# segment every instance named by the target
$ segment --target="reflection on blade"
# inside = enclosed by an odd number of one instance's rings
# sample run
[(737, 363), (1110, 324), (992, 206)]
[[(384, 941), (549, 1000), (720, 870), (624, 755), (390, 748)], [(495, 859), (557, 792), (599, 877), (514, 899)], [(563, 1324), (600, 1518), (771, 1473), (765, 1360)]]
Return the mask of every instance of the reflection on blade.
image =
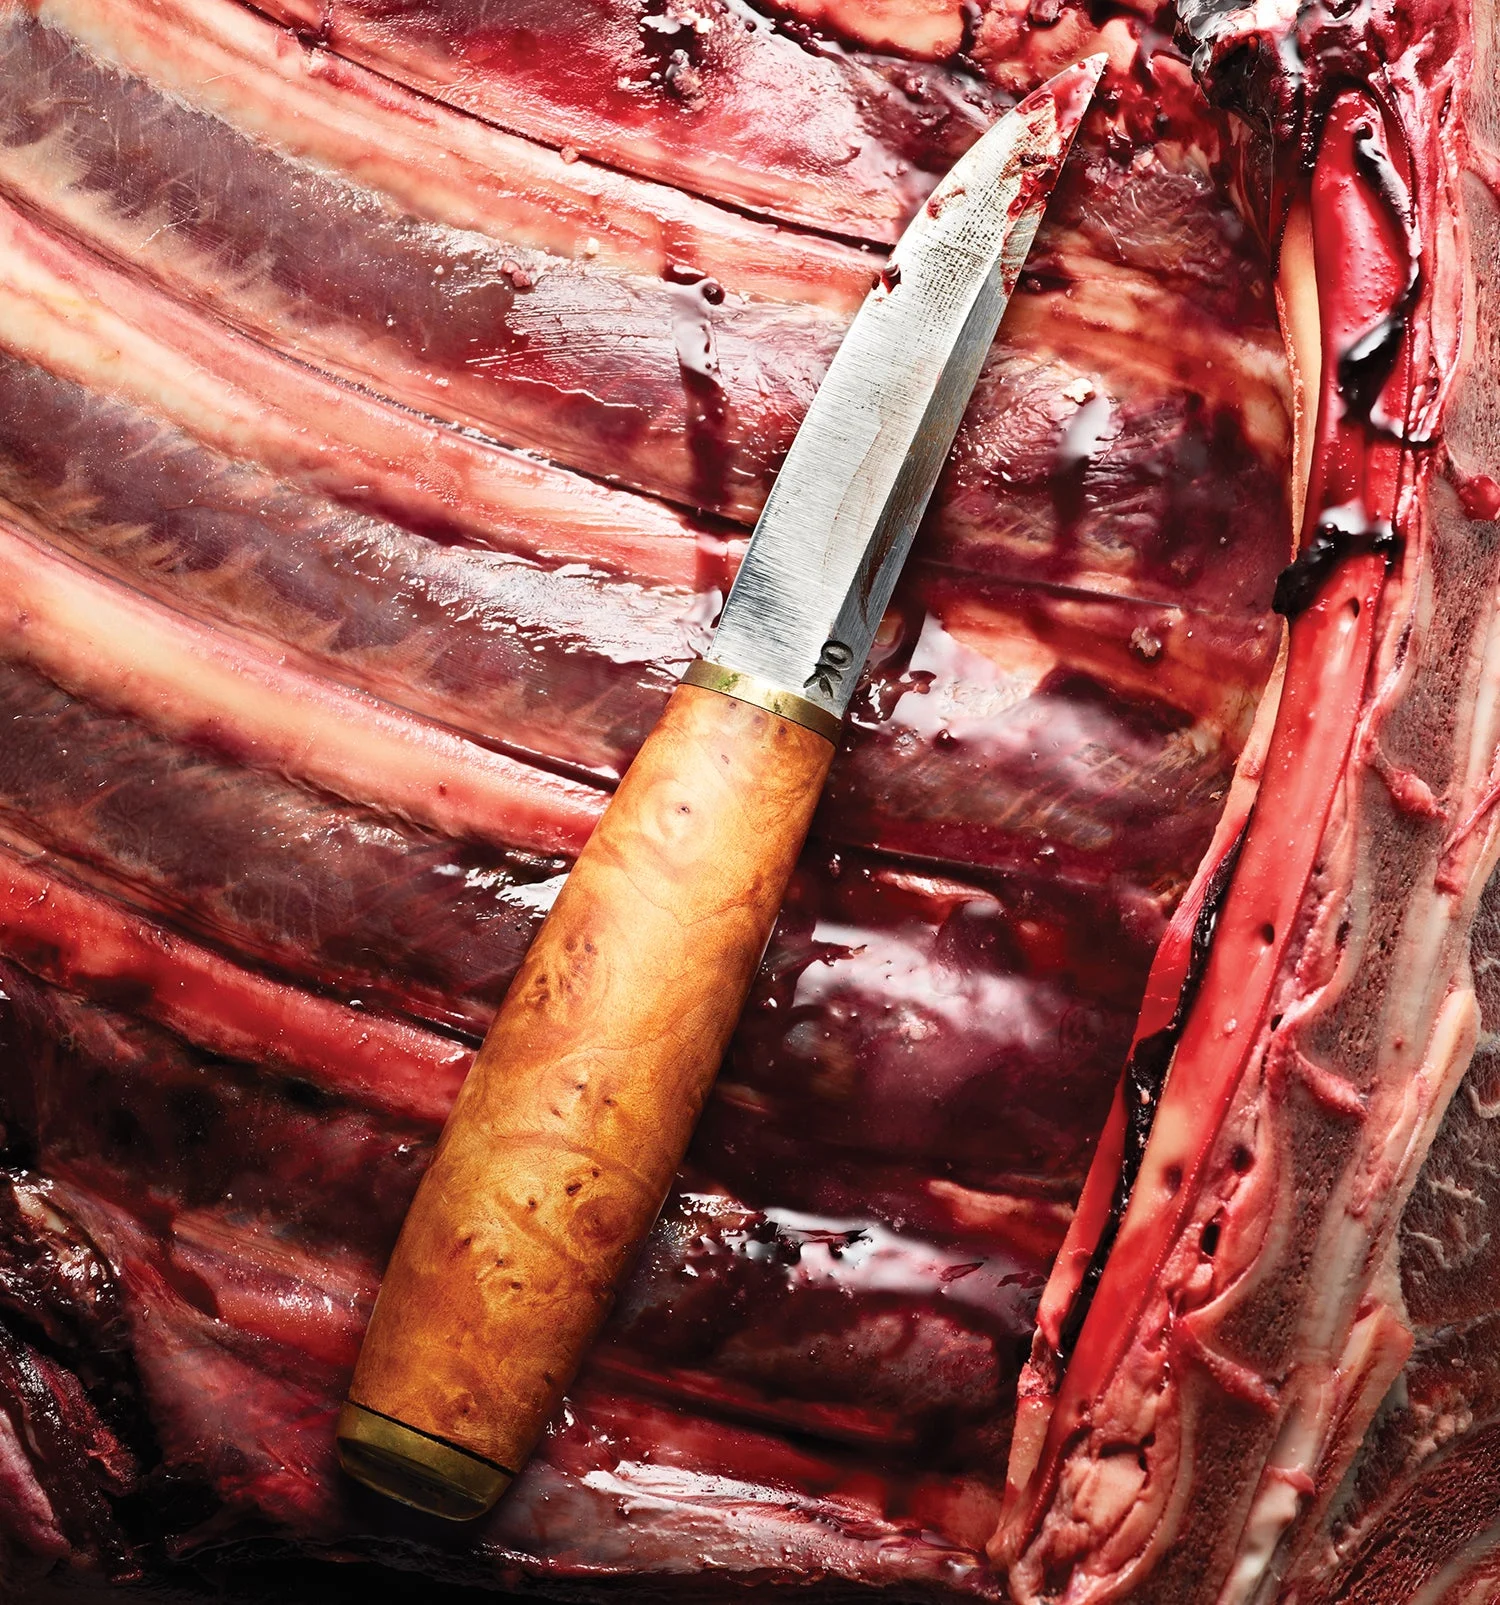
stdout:
[(781, 470), (725, 608), (711, 653), (714, 662), (795, 691), (832, 714), (842, 716), (1045, 209), (1046, 202), (1106, 62), (1101, 54), (1064, 71), (1002, 118), (943, 179), (900, 241), (838, 352)]

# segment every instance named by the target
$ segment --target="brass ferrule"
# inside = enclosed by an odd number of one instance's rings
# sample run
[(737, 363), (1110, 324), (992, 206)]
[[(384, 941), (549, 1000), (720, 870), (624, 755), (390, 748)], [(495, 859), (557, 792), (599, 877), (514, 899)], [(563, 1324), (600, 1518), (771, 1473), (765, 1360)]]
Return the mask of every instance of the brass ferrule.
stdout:
[(837, 743), (843, 722), (841, 718), (800, 695), (752, 675), (699, 658), (693, 662), (682, 677), (682, 683), (714, 691), (763, 708), (790, 722), (803, 726), (833, 743)]
[(474, 1520), (490, 1511), (515, 1476), (513, 1471), (351, 1401), (346, 1401), (340, 1411), (336, 1432), (338, 1455), (346, 1473), (393, 1500), (452, 1521)]

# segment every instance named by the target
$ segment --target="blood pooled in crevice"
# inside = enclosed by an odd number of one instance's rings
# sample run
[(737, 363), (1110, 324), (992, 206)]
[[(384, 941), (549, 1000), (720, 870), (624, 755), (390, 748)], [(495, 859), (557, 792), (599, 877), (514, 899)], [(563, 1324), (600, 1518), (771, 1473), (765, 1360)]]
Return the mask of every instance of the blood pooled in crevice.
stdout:
[(1355, 130), (1353, 142), (1355, 169), (1380, 201), (1398, 235), (1404, 240), (1409, 263), (1407, 284), (1394, 306), (1342, 352), (1337, 366), (1337, 384), (1346, 419), (1399, 437), (1399, 427), (1377, 413), (1378, 403), (1395, 370), (1422, 287), (1421, 244), (1408, 189), (1372, 123)]
[(1057, 1353), (1059, 1371), (1065, 1368), (1075, 1348), (1134, 1192), (1170, 1066), (1206, 971), (1218, 918), (1227, 897), (1249, 828), (1248, 822), (1209, 879), (1193, 931), (1188, 963), (1172, 1018), (1165, 1027), (1135, 1043), (1125, 1067), (1123, 1092), (1126, 1126), (1121, 1166), (1107, 1218), (1060, 1328)]
[(645, 9), (639, 20), (638, 27), (644, 51), (654, 64), (648, 81), (676, 99), (691, 105), (702, 99), (704, 91), (699, 32), (693, 17), (682, 15), (672, 0), (659, 11)]
[(1272, 609), (1291, 620), (1311, 606), (1329, 578), (1347, 557), (1362, 555), (1379, 555), (1385, 557), (1388, 569), (1398, 561), (1403, 551), (1402, 539), (1388, 522), (1372, 519), (1361, 505), (1331, 509), (1322, 516), (1315, 533), (1277, 580)]

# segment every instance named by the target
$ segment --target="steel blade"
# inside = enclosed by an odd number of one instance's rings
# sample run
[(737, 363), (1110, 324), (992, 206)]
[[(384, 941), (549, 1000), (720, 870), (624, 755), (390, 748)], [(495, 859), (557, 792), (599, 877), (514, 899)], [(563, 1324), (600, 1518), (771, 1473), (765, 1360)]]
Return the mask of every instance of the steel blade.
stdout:
[(839, 348), (775, 482), (727, 602), (710, 653), (714, 663), (797, 693), (836, 718), (844, 713), (1062, 166), (1107, 59), (1101, 54), (1065, 70), (1000, 119), (945, 176), (903, 236)]

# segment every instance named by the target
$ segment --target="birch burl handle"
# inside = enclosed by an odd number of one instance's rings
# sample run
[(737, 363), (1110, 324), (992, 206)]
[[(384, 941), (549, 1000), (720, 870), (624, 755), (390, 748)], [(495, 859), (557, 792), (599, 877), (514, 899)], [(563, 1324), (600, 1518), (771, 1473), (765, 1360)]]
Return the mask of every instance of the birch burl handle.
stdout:
[(746, 997), (835, 752), (830, 739), (751, 702), (686, 683), (678, 688), (575, 865), (517, 975), (461, 1090), (385, 1275), (338, 1430), (340, 1458), (352, 1475), (394, 1497), (455, 1520), (481, 1515), (499, 1497), (553, 1413), (670, 1187)]

